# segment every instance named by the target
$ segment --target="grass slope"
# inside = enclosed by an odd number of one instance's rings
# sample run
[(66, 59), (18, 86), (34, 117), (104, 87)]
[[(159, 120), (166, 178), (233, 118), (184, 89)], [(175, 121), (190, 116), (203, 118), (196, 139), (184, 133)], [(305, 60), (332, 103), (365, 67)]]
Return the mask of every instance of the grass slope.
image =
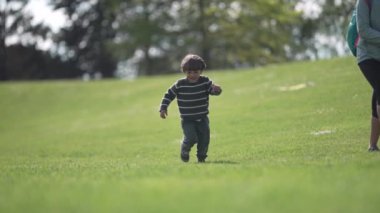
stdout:
[(193, 148), (190, 162), (186, 164), (179, 160), (181, 133), (178, 110), (174, 103), (169, 109), (169, 117), (165, 120), (160, 119), (157, 110), (164, 91), (181, 75), (144, 78), (134, 81), (104, 81), (84, 83), (75, 81), (1, 83), (0, 88), (0, 212), (378, 212), (380, 189), (378, 182), (380, 175), (380, 154), (366, 152), (369, 132), (370, 104), (371, 91), (357, 67), (353, 58), (345, 58), (325, 61), (295, 63), (250, 70), (234, 70), (223, 72), (205, 72), (208, 76), (223, 87), (223, 95), (210, 99), (211, 142), (207, 164), (197, 164)]

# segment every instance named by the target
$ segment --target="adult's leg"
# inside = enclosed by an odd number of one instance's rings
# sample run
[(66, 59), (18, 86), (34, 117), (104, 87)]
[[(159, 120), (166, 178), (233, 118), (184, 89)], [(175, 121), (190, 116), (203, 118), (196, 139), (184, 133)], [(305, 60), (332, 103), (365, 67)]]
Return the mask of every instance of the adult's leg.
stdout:
[(377, 145), (379, 137), (380, 131), (380, 122), (378, 116), (380, 113), (380, 62), (375, 60), (367, 60), (360, 63), (359, 66), (363, 74), (373, 89), (372, 101), (371, 106), (372, 112), (371, 125), (371, 129), (369, 147), (369, 151), (374, 151), (378, 150)]
[(372, 99), (372, 111), (371, 126), (370, 141), (369, 146), (369, 150), (372, 149), (376, 150), (379, 137), (380, 133), (380, 123), (378, 118), (379, 110), (380, 109), (378, 106), (376, 98), (375, 92), (373, 92)]
[(369, 149), (373, 149), (375, 150), (371, 150), (369, 151), (374, 151), (379, 148), (377, 148), (377, 143), (379, 138), (380, 128), (380, 124), (378, 119), (373, 117), (372, 116), (371, 123), (371, 131), (370, 140)]

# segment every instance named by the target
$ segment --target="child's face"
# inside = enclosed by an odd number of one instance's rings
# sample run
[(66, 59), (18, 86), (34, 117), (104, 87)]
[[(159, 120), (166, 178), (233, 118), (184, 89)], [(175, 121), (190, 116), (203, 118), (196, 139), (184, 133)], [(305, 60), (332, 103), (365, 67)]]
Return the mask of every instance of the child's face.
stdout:
[(185, 72), (187, 79), (191, 82), (197, 82), (202, 72), (201, 70), (198, 70), (194, 71), (187, 71)]

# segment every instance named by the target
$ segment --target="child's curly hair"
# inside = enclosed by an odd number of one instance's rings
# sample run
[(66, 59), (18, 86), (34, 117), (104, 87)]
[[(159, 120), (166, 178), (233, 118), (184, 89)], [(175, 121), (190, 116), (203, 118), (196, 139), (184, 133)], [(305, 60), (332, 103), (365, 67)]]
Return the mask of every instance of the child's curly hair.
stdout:
[(183, 59), (181, 63), (181, 68), (182, 72), (193, 71), (199, 70), (202, 71), (206, 68), (206, 64), (203, 59), (199, 56), (194, 54), (187, 54)]

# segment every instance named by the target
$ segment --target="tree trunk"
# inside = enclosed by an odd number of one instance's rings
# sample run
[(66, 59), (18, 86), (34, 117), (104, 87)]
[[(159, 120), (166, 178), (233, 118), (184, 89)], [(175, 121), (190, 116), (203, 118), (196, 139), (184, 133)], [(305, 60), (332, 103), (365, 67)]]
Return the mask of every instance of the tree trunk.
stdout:
[(147, 45), (143, 48), (144, 56), (143, 65), (141, 70), (144, 76), (145, 75), (153, 75), (155, 71), (153, 68), (152, 63), (153, 65), (152, 59), (149, 53), (150, 46), (148, 45)]
[(201, 56), (205, 61), (207, 65), (208, 70), (209, 69), (211, 68), (210, 59), (210, 49), (208, 44), (208, 40), (207, 25), (205, 21), (204, 3), (203, 0), (198, 0), (198, 6), (200, 14), (199, 20), (200, 22), (201, 43), (201, 52), (202, 56)]
[(6, 51), (5, 40), (2, 38), (0, 38), (0, 81), (3, 81), (8, 80), (7, 73), (7, 65), (6, 67), (7, 57)]
[(3, 11), (0, 11), (0, 81), (3, 81), (8, 80), (6, 61), (7, 62), (6, 46), (5, 42), (6, 34), (6, 11), (7, 5), (5, 5)]

